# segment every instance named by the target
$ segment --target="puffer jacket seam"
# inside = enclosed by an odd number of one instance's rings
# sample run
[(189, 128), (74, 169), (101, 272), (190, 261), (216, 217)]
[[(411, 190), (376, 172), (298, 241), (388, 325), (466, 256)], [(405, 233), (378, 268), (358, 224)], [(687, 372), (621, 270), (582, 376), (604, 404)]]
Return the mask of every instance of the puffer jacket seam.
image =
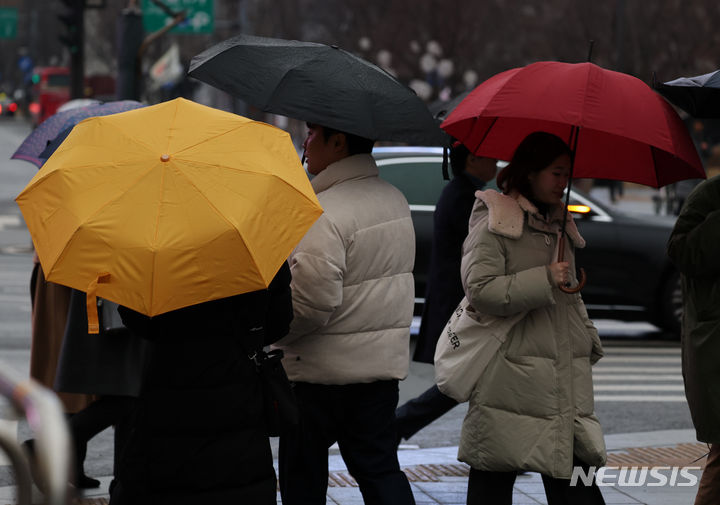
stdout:
[(380, 329), (366, 330), (358, 330), (345, 332), (319, 333), (315, 334), (319, 337), (341, 336), (348, 335), (360, 335), (374, 333), (384, 332), (390, 330), (409, 330), (405, 324), (400, 326), (390, 326), (384, 327)]
[(380, 275), (376, 277), (368, 278), (362, 280), (351, 284), (347, 284), (343, 285), (344, 288), (348, 288), (360, 286), (366, 283), (380, 280), (385, 279), (393, 279), (397, 277), (403, 277), (408, 275), (412, 273), (412, 270), (404, 272), (406, 271), (390, 275)]

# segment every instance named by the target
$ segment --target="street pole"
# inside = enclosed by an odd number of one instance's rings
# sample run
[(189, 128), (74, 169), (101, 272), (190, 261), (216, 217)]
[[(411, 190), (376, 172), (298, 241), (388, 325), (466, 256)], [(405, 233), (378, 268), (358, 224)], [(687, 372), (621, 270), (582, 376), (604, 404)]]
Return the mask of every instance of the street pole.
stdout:
[(85, 0), (62, 0), (68, 9), (66, 13), (57, 16), (66, 26), (66, 33), (60, 36), (60, 39), (67, 48), (70, 54), (70, 74), (71, 78), (70, 93), (72, 99), (84, 98), (84, 20)]
[(145, 52), (151, 44), (174, 27), (184, 21), (187, 15), (187, 11), (174, 12), (159, 0), (151, 0), (156, 4), (162, 6), (168, 15), (172, 16), (172, 21), (160, 29), (146, 36), (142, 24), (142, 12), (138, 0), (129, 0), (128, 7), (123, 10), (118, 26), (118, 74), (116, 90), (116, 96), (118, 100), (129, 99), (141, 101), (142, 89), (142, 59)]
[(84, 10), (84, 0), (76, 0), (78, 12), (78, 40), (77, 51), (71, 54), (71, 99), (79, 99), (84, 97)]

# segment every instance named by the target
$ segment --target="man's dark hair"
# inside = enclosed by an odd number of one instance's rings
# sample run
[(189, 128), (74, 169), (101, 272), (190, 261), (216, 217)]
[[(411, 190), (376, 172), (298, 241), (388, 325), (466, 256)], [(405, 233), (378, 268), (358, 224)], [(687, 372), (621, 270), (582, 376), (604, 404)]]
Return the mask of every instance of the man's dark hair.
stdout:
[(328, 127), (307, 122), (308, 127), (321, 127), (323, 130), (323, 138), (326, 143), (332, 135), (340, 133), (345, 135), (347, 144), (348, 152), (349, 155), (371, 153), (375, 142), (375, 140), (369, 139), (335, 129)]
[(453, 144), (453, 147), (450, 148), (449, 159), (450, 159), (451, 169), (454, 177), (458, 176), (464, 172), (468, 156), (470, 152), (467, 147), (462, 144), (456, 144), (458, 145)]
[(509, 164), (501, 170), (497, 177), (497, 185), (506, 194), (514, 190), (528, 198), (532, 198), (529, 175), (540, 171), (549, 166), (555, 159), (564, 154), (571, 156), (571, 150), (565, 142), (555, 135), (539, 131), (530, 134), (519, 144)]

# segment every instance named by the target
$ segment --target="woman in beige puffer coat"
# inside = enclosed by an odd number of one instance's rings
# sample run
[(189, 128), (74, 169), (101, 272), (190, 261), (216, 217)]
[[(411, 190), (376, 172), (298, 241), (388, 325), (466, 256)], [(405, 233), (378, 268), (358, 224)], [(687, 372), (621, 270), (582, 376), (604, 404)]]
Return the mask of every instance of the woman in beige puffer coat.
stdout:
[(463, 424), (458, 458), (472, 466), (468, 487), (467, 504), (511, 504), (513, 484), (518, 470), (541, 472), (549, 505), (570, 503), (586, 505), (605, 503), (597, 485), (583, 486), (583, 479), (576, 479), (577, 486), (569, 486), (574, 466), (595, 467), (604, 465), (606, 457), (602, 431), (594, 413), (591, 365), (603, 355), (597, 331), (589, 319), (580, 295), (565, 293), (556, 287), (560, 284), (576, 284), (573, 248), (585, 245), (571, 217), (567, 214), (565, 262), (557, 262), (557, 243), (565, 213), (562, 198), (569, 179), (571, 154), (566, 144), (556, 136), (540, 131), (527, 136), (517, 149), (510, 164), (498, 174), (498, 185), (505, 193), (478, 190), (463, 251), (462, 275), (465, 294), (473, 308), (489, 321), (500, 321), (505, 317), (525, 314), (507, 333), (504, 343), (488, 365), (471, 395), (469, 410)]

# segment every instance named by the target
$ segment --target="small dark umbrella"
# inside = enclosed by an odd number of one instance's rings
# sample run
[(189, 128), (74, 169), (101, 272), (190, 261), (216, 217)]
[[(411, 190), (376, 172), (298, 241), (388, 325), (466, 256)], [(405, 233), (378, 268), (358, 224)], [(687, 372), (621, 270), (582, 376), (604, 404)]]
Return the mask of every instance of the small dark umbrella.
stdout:
[(720, 70), (706, 74), (693, 77), (683, 77), (654, 86), (657, 91), (675, 105), (697, 118), (720, 118)]
[(316, 43), (241, 35), (224, 41), (195, 56), (191, 61), (189, 75), (235, 96), (264, 111), (284, 115), (336, 129), (370, 139), (402, 142), (421, 145), (443, 145), (444, 137), (424, 102), (410, 89), (384, 70), (340, 48)]
[(88, 105), (59, 112), (51, 116), (29, 134), (11, 157), (11, 159), (21, 159), (32, 163), (39, 168), (45, 163), (46, 158), (39, 157), (50, 142), (66, 129), (70, 128), (84, 119), (91, 117), (108, 115), (144, 107), (142, 103), (130, 100), (122, 100)]

